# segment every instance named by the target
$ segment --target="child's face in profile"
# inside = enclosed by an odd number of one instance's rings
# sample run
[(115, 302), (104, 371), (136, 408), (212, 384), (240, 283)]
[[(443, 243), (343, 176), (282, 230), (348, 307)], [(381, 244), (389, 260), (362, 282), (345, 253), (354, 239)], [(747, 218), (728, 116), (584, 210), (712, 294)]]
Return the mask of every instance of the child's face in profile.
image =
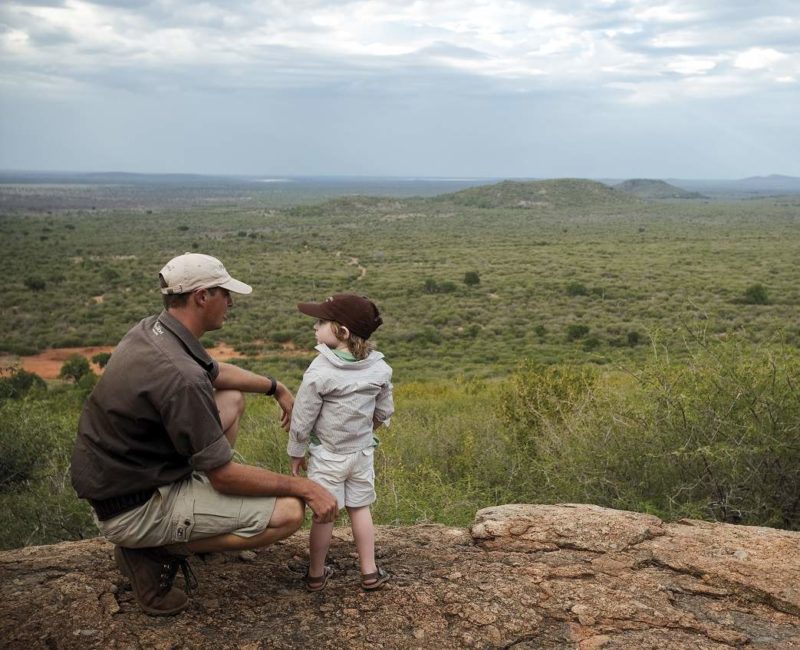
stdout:
[(318, 344), (324, 344), (333, 349), (344, 347), (346, 347), (346, 344), (338, 339), (334, 333), (331, 321), (321, 319), (316, 321), (314, 325), (316, 340)]

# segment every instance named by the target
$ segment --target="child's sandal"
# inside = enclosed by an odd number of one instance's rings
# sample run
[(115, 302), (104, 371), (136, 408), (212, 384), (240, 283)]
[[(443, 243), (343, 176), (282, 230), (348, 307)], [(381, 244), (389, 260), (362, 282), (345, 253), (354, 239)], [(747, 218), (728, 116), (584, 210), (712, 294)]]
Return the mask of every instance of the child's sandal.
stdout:
[(369, 591), (382, 589), (386, 582), (390, 581), (390, 575), (379, 567), (375, 572), (368, 574), (361, 574), (361, 586), (364, 591)]
[(304, 581), (306, 586), (307, 591), (314, 592), (323, 590), (326, 587), (328, 579), (334, 574), (334, 570), (331, 566), (326, 565), (323, 570), (323, 574), (320, 576), (310, 576), (307, 572), (304, 577)]

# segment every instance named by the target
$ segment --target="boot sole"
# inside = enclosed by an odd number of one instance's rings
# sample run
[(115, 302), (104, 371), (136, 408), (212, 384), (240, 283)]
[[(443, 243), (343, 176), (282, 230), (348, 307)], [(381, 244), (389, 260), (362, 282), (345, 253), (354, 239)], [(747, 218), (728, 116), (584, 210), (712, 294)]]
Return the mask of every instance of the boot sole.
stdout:
[(132, 577), (133, 569), (119, 546), (115, 546), (114, 551), (114, 555), (116, 563), (122, 574), (130, 580), (133, 593), (137, 603), (142, 610), (147, 614), (153, 616), (170, 616), (175, 615), (185, 610), (189, 604), (189, 599), (187, 598), (184, 604), (170, 610), (160, 610), (152, 608), (142, 603), (133, 583)]

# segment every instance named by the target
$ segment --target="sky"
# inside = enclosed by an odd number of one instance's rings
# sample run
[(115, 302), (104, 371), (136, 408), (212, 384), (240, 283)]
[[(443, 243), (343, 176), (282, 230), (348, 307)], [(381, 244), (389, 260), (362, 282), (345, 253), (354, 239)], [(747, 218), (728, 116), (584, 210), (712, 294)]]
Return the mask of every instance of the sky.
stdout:
[(772, 174), (800, 175), (800, 3), (796, 0), (579, 1), (469, 0), (380, 0), (335, 2), (320, 0), (140, 0), (3, 0), (0, 4), (0, 169), (214, 174), (533, 178), (736, 178)]

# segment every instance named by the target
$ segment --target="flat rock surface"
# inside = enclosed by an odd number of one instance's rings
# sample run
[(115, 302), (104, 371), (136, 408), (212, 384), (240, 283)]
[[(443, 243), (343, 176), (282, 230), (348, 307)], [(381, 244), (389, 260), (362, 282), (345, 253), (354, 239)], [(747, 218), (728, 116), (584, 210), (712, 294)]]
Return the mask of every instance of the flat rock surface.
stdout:
[(336, 573), (322, 593), (306, 593), (301, 578), (307, 550), (307, 531), (270, 548), (242, 554), (217, 554), (191, 560), (200, 585), (187, 611), (174, 618), (151, 618), (139, 612), (128, 583), (115, 569), (111, 546), (101, 538), (0, 552), (0, 648), (290, 648), (302, 646), (322, 648), (610, 648), (800, 648), (800, 533), (695, 521), (666, 524), (653, 516), (582, 505), (506, 505), (480, 510), (470, 530), (433, 525), (377, 528), (378, 561), (395, 576), (383, 592), (365, 593), (359, 589), (358, 569), (349, 528), (336, 528), (330, 559)]

